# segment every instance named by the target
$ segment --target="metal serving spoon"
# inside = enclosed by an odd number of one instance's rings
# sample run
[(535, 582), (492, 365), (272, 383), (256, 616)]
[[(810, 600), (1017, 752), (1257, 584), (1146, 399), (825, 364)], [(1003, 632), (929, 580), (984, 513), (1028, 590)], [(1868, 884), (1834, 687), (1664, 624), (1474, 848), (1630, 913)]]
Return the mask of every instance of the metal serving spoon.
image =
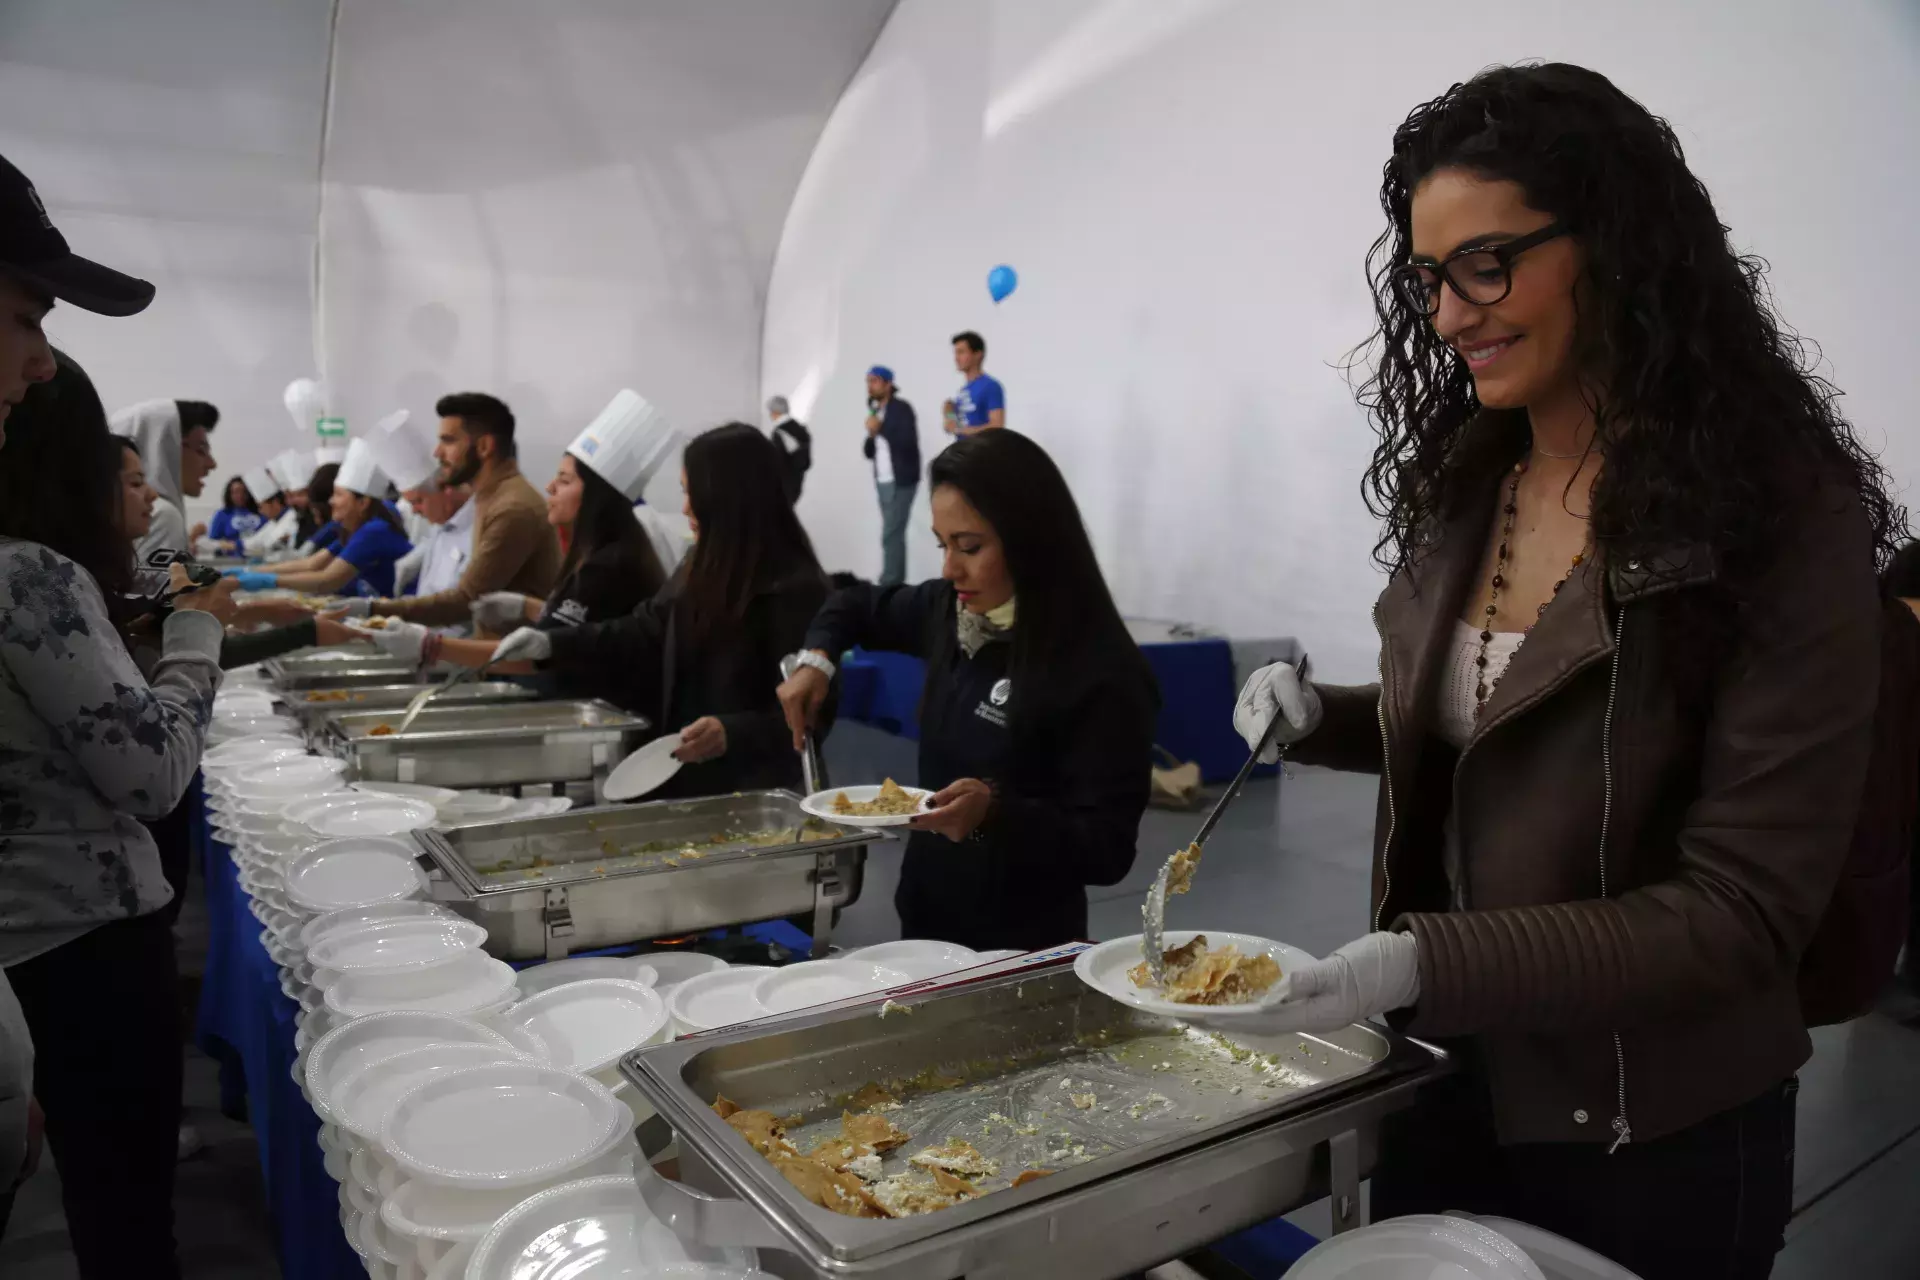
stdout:
[[(1285, 714), (1276, 708), (1276, 714), (1234, 779), (1217, 801), (1191, 844), (1169, 856), (1155, 877), (1142, 908), (1142, 947), (1149, 972), (1156, 986), (1164, 988), (1166, 981), (1164, 953), (1164, 916), (1171, 875), (1179, 863), (1185, 862), (1184, 874), (1178, 892), (1184, 893), (1197, 867), (1204, 845), (1232, 801), (1236, 798), (1261, 756), (1271, 744)], [(1309, 679), (1310, 660), (1304, 653), (1296, 665), (1298, 677), (1303, 683)]]

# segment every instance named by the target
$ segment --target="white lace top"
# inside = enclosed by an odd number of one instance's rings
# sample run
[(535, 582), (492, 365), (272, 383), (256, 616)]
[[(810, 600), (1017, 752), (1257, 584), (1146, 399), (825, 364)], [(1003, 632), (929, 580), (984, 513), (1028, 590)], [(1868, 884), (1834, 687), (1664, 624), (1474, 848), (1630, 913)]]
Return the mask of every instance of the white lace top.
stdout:
[[(1439, 735), (1457, 749), (1463, 749), (1474, 729), (1476, 704), (1475, 691), (1480, 679), (1480, 671), (1475, 661), (1480, 652), (1479, 630), (1456, 618), (1447, 662), (1439, 689), (1436, 724)], [(1524, 637), (1524, 632), (1495, 632), (1487, 648), (1486, 682), (1490, 689), (1503, 674)]]

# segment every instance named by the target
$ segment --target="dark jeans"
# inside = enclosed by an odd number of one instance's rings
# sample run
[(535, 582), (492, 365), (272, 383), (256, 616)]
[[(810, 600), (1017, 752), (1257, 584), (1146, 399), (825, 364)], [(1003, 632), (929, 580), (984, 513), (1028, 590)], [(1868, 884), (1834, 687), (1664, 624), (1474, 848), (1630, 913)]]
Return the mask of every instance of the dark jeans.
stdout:
[(35, 1042), (34, 1088), (46, 1118), (45, 1139), (61, 1175), (65, 1213), (80, 1274), (86, 1280), (173, 1280), (180, 1275), (173, 1231), (173, 1195), (182, 1091), (181, 1029), (173, 941), (168, 921), (158, 914), (110, 923), (6, 971)]
[(1452, 1210), (1512, 1218), (1563, 1236), (1612, 1259), (1647, 1280), (1763, 1280), (1770, 1275), (1791, 1209), (1796, 1079), (1790, 1079), (1747, 1102), (1664, 1138), (1625, 1144), (1609, 1156), (1605, 1143), (1497, 1145), (1485, 1078), (1472, 1068), (1470, 1054), (1465, 1071), (1431, 1089), (1414, 1109), (1388, 1119), (1372, 1184), (1370, 1220)]
[(917, 485), (912, 483), (878, 482), (877, 489), (882, 518), (883, 569), (878, 583), (881, 587), (903, 585), (906, 580), (906, 532)]

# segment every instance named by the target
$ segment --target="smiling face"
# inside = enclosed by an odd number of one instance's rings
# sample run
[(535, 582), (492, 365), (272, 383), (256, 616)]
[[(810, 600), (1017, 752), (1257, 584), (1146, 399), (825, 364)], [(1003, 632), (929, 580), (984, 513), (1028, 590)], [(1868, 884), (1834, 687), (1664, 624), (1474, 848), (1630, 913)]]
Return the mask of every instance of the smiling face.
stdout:
[(942, 577), (953, 584), (960, 604), (972, 613), (985, 614), (1009, 602), (1016, 592), (999, 534), (952, 484), (935, 487), (931, 497), (934, 533), (943, 553)]
[(580, 476), (575, 458), (570, 454), (563, 454), (555, 476), (546, 488), (548, 522), (557, 528), (572, 526), (578, 518), (586, 487)]
[(157, 492), (147, 483), (143, 465), (137, 452), (129, 448), (121, 448), (121, 487), (120, 523), (122, 534), (130, 541), (144, 537), (151, 529), (151, 508)]
[(332, 518), (350, 533), (356, 530), (367, 520), (372, 500), (337, 485), (331, 494), (330, 511)]
[[(1430, 319), (1437, 335), (1461, 355), (1474, 379), (1478, 400), (1488, 408), (1522, 408), (1562, 396), (1579, 385), (1575, 353), (1577, 318), (1575, 287), (1584, 263), (1574, 238), (1563, 236), (1522, 252), (1510, 264), (1512, 289), (1502, 301), (1484, 306), (1467, 302), (1449, 284), (1439, 287), (1439, 311)], [(1550, 225), (1553, 216), (1528, 206), (1520, 186), (1510, 181), (1490, 181), (1458, 168), (1437, 169), (1415, 188), (1411, 204), (1413, 261), (1441, 262), (1464, 247), (1481, 247), (1509, 241)]]
[(53, 304), (51, 300), (24, 286), (4, 271), (0, 271), (0, 445), (4, 444), (5, 421), (12, 408), (19, 403), (32, 383), (48, 381), (55, 373), (55, 362), (42, 322)]

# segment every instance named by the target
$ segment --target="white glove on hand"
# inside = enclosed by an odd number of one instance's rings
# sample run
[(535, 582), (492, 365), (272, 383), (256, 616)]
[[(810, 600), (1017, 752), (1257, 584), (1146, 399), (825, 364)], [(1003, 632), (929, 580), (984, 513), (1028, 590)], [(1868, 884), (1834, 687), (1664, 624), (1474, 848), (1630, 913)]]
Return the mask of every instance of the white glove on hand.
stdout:
[(1303, 681), (1293, 665), (1284, 662), (1270, 665), (1255, 672), (1245, 684), (1238, 698), (1233, 719), (1234, 727), (1251, 749), (1258, 747), (1267, 729), (1277, 715), (1284, 718), (1267, 750), (1259, 757), (1262, 764), (1277, 764), (1281, 747), (1304, 739), (1318, 727), (1323, 713), (1321, 701), (1309, 680)]
[(552, 653), (552, 641), (550, 633), (530, 627), (523, 626), (509, 634), (496, 648), (488, 661), (493, 664), (522, 659), (537, 661), (549, 658)]
[(1260, 1014), (1209, 1019), (1201, 1011), (1185, 1019), (1224, 1033), (1278, 1034), (1329, 1031), (1415, 1003), (1419, 994), (1419, 948), (1412, 934), (1373, 932), (1343, 946), (1324, 959), (1300, 967), (1284, 975), (1275, 992), (1266, 999), (1273, 1003)]
[(337, 612), (346, 617), (361, 619), (369, 617), (373, 600), (368, 597), (350, 597), (336, 602), (332, 612)]
[(428, 628), (422, 625), (389, 618), (383, 630), (364, 632), (382, 652), (417, 667), (421, 662), (423, 644), (430, 633)]
[(471, 603), (470, 610), (475, 628), (494, 634), (502, 634), (525, 623), (527, 597), (518, 593), (500, 591), (483, 593)]

